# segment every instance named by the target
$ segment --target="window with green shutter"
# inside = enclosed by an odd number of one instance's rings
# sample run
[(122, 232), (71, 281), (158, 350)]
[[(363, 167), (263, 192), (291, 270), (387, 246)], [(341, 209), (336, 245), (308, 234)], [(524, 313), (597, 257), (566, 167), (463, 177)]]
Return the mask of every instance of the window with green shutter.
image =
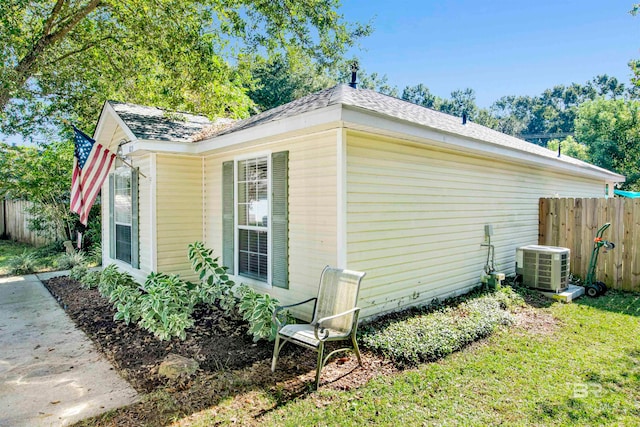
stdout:
[(240, 159), (223, 163), (223, 264), (228, 267), (230, 273), (264, 282), (282, 288), (288, 288), (288, 152), (281, 152), (268, 156), (259, 156)]

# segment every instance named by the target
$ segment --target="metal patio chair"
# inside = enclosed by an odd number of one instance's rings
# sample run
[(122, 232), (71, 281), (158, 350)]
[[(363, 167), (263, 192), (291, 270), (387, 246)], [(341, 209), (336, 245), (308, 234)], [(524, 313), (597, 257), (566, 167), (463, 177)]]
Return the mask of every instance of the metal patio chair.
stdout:
[[(318, 389), (321, 369), (332, 355), (338, 352), (352, 349), (355, 353), (359, 364), (362, 365), (360, 353), (356, 340), (357, 325), (360, 308), (356, 307), (360, 284), (366, 273), (333, 268), (326, 266), (322, 272), (317, 297), (306, 300), (296, 304), (278, 307), (273, 313), (273, 322), (277, 324), (278, 331), (275, 341), (272, 363), (272, 373), (275, 370), (281, 348), (288, 342), (318, 351), (315, 388)], [(284, 324), (282, 318), (282, 311), (293, 307), (314, 301), (312, 321), (307, 324)], [(351, 347), (342, 347), (333, 351), (324, 357), (325, 343), (335, 341), (347, 341), (351, 341)]]

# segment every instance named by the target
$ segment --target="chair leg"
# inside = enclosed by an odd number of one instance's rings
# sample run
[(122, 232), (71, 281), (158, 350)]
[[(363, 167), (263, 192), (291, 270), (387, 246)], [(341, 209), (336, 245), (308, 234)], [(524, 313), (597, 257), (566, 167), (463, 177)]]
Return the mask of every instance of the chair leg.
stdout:
[(280, 338), (279, 334), (276, 334), (275, 342), (274, 347), (274, 353), (273, 353), (271, 369), (272, 373), (276, 371), (275, 370), (279, 354), (281, 347), (279, 344)]
[(323, 366), (324, 341), (319, 343), (318, 350), (317, 368), (316, 372), (315, 385), (316, 390), (318, 389), (319, 385), (320, 377), (320, 373)]
[(352, 334), (351, 337), (354, 351), (356, 355), (359, 365), (362, 366), (362, 362), (361, 357), (359, 350), (358, 344), (357, 343), (355, 334)]

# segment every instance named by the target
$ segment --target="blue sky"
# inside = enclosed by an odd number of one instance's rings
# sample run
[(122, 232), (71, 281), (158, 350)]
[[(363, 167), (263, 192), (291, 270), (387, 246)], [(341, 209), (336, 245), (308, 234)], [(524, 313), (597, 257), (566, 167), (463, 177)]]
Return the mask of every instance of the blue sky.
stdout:
[(557, 84), (583, 83), (600, 74), (609, 74), (628, 84), (630, 73), (627, 63), (631, 58), (640, 58), (640, 16), (634, 17), (628, 13), (634, 0), (531, 1), (457, 0), (453, 1), (381, 0), (344, 0), (341, 10), (348, 21), (371, 22), (375, 29), (373, 35), (361, 41), (362, 50), (352, 52), (361, 58), (361, 65), (368, 73), (375, 72), (387, 75), (390, 84), (402, 88), (423, 82), (435, 95), (448, 98), (451, 91), (470, 87), (475, 90), (478, 104), (484, 108), (503, 95), (536, 95)]

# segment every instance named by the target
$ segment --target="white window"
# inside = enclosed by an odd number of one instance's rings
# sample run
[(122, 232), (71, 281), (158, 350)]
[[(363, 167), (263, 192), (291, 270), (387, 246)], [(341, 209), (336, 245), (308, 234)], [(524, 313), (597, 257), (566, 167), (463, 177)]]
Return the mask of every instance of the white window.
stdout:
[(289, 285), (288, 263), (289, 259), (288, 234), (288, 150), (269, 154), (261, 154), (222, 162), (222, 259), (230, 274), (254, 279), (268, 285), (287, 289)]
[(115, 251), (116, 259), (131, 264), (132, 244), (132, 189), (131, 170), (126, 166), (116, 170), (114, 177), (114, 211), (115, 233)]
[(129, 264), (135, 268), (139, 268), (138, 239), (138, 174), (137, 169), (133, 169), (116, 159), (116, 170), (109, 175), (109, 255), (111, 259), (116, 259)]
[(236, 224), (237, 250), (237, 270), (240, 275), (266, 282), (269, 280), (270, 196), (270, 189), (269, 156), (238, 160), (236, 164)]

